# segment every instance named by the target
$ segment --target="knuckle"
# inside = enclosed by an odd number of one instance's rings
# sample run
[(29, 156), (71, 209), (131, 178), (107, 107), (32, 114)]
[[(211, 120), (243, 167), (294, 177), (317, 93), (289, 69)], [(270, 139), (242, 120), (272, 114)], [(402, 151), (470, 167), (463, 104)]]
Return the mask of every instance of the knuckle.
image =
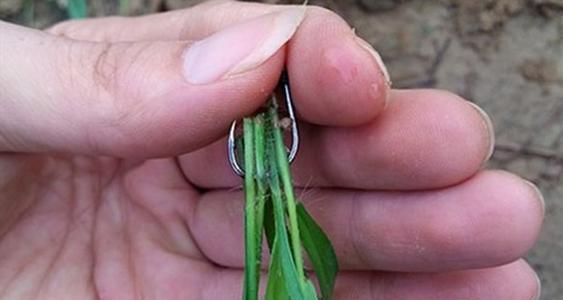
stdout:
[(135, 46), (135, 44), (121, 43), (117, 44), (109, 43), (84, 43), (72, 41), (66, 43), (66, 50), (61, 52), (60, 60), (67, 65), (65, 72), (60, 78), (61, 84), (67, 91), (67, 95), (71, 95), (68, 100), (71, 107), (80, 106), (77, 111), (87, 111), (94, 117), (95, 123), (121, 134), (127, 134), (133, 125), (131, 124), (141, 112), (143, 103), (141, 85), (136, 83), (137, 77), (135, 68), (136, 58), (143, 49)]
[(134, 44), (118, 44), (100, 43), (95, 49), (91, 59), (91, 79), (93, 83), (95, 91), (99, 99), (104, 99), (100, 102), (102, 115), (104, 122), (111, 126), (122, 130), (128, 128), (129, 123), (140, 113), (142, 100), (140, 98), (142, 93), (138, 91), (138, 85), (134, 84), (135, 78), (134, 70), (135, 56), (134, 52), (143, 51), (135, 48)]
[[(103, 43), (81, 42), (73, 40), (66, 40), (62, 43), (57, 43), (57, 61), (52, 63), (62, 71), (57, 73), (57, 83), (62, 89), (65, 111), (70, 112), (87, 113), (89, 118), (88, 122), (79, 122), (82, 130), (90, 132), (91, 148), (102, 149), (129, 149), (147, 138), (148, 133), (143, 136), (140, 132), (154, 132), (164, 123), (162, 114), (155, 112), (155, 100), (176, 83), (161, 83), (163, 76), (169, 76), (171, 61), (177, 57), (177, 51), (163, 54), (161, 49), (169, 49), (159, 42), (117, 43)], [(155, 62), (157, 56), (164, 58)], [(183, 49), (184, 45), (178, 45), (178, 49)]]
[(104, 139), (104, 143), (112, 143), (102, 145), (96, 139), (98, 133), (92, 133), (92, 147), (117, 149), (125, 151), (133, 146), (140, 137), (137, 133), (143, 124), (144, 115), (148, 114), (142, 85), (138, 76), (143, 76), (139, 69), (139, 55), (145, 50), (145, 46), (133, 43), (97, 43), (84, 53), (80, 61), (84, 62), (87, 69), (84, 73), (85, 78), (90, 84), (90, 102), (86, 103), (94, 114), (96, 126), (89, 129), (98, 131), (103, 128), (105, 136), (110, 138)]
[(365, 216), (364, 213), (366, 211), (362, 205), (360, 192), (355, 192), (352, 198), (354, 199), (352, 207), (350, 209), (348, 236), (350, 237), (352, 254), (357, 257), (357, 258), (362, 265), (372, 265), (372, 260), (369, 255), (365, 254), (372, 252), (372, 245), (379, 245), (378, 236), (373, 229), (377, 228), (378, 226), (373, 219)]
[(118, 85), (119, 78), (118, 69), (118, 65), (120, 61), (120, 55), (119, 50), (114, 45), (107, 43), (101, 43), (92, 48), (91, 63), (91, 77), (95, 87), (105, 93), (111, 96), (111, 98), (116, 98), (119, 94), (118, 90), (119, 84)]

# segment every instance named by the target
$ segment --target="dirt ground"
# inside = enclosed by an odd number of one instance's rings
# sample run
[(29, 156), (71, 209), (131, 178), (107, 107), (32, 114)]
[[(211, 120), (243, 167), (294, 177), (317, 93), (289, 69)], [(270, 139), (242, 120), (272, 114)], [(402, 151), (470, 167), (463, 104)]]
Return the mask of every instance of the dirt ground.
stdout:
[[(450, 90), (480, 105), (491, 115), (497, 134), (497, 149), (490, 164), (490, 168), (498, 168), (511, 171), (538, 184), (545, 196), (547, 211), (545, 226), (538, 244), (529, 254), (528, 259), (540, 275), (543, 285), (543, 300), (563, 300), (563, 0), (490, 0), (482, 1), (460, 0), (409, 1), (404, 0), (311, 0), (310, 4), (325, 6), (339, 13), (355, 27), (359, 35), (367, 39), (380, 51), (390, 70), (395, 88), (434, 87)], [(54, 1), (34, 0), (0, 0), (0, 18), (34, 27), (41, 28), (65, 18), (65, 13)], [(129, 7), (118, 7), (115, 1), (91, 0), (89, 14), (95, 16), (114, 14), (138, 14), (187, 6), (202, 2), (197, 0), (129, 0)], [(302, 2), (271, 0), (266, 2), (275, 3)]]

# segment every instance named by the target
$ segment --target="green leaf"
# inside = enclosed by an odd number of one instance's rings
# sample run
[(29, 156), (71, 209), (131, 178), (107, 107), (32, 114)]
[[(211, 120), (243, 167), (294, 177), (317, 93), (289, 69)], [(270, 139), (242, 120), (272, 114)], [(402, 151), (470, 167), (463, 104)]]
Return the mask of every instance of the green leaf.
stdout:
[[(289, 243), (288, 233), (287, 233), (284, 207), (277, 167), (276, 166), (276, 159), (270, 156), (269, 162), (270, 170), (270, 187), (274, 211), (276, 241), (274, 251), (279, 251), (281, 268), (284, 282), (287, 291), (292, 300), (300, 300), (305, 299), (301, 277), (297, 271), (291, 249)], [(268, 150), (273, 152), (272, 143), (268, 143)]]
[(269, 153), (275, 153), (275, 165), (271, 167), (271, 174), (279, 177), (285, 198), (286, 209), (288, 217), (288, 226), (291, 242), (290, 246), (293, 252), (293, 257), (295, 264), (302, 286), (305, 286), (305, 277), (299, 226), (296, 208), (296, 200), (294, 193), (289, 165), (288, 153), (286, 148), (281, 130), (279, 126), (279, 120), (277, 112), (277, 106), (275, 96), (271, 101), (269, 113), (274, 151)]
[(22, 13), (23, 18), (25, 23), (28, 24), (32, 24), (33, 27), (35, 24), (35, 15), (36, 11), (35, 6), (35, 1), (33, 0), (27, 0), (23, 2)]
[(309, 214), (302, 204), (298, 202), (297, 209), (301, 239), (305, 249), (312, 264), (319, 283), (321, 294), (323, 300), (330, 300), (332, 296), (335, 281), (338, 270), (338, 265), (336, 256), (333, 248), (327, 236), (320, 227)]
[(305, 284), (305, 299), (308, 300), (317, 300), (318, 298), (315, 287), (314, 286), (312, 282), (308, 279), (306, 279)]
[(119, 14), (122, 15), (128, 15), (130, 5), (130, 1), (128, 0), (119, 0)]
[(267, 289), (266, 288), (265, 300), (290, 300), (288, 293), (285, 287), (284, 280), (281, 268), (281, 260), (279, 254), (279, 248), (277, 245), (278, 241), (275, 239), (272, 246), (272, 252), (270, 260)]
[[(254, 143), (256, 175), (257, 190), (256, 201), (256, 242), (258, 249), (258, 255), (261, 255), (262, 249), (264, 224), (265, 204), (269, 197), (267, 193), (266, 167), (265, 146), (265, 133), (264, 114), (258, 114), (254, 119), (254, 137), (255, 141)], [(261, 266), (261, 262), (258, 263), (258, 270)]]
[(302, 289), (301, 281), (293, 260), (289, 243), (286, 232), (284, 237), (280, 239), (279, 249), (280, 253), (280, 262), (283, 276), (286, 288), (291, 299), (304, 299), (304, 292)]
[(245, 118), (243, 121), (244, 138), (245, 176), (244, 180), (245, 200), (245, 265), (244, 280), (243, 299), (248, 300), (257, 300), (259, 289), (259, 269), (261, 257), (259, 249), (261, 245), (258, 245), (259, 235), (256, 231), (257, 227), (256, 220), (256, 182), (255, 178), (254, 125), (253, 120)]
[[(266, 147), (266, 143), (270, 143), (271, 135), (271, 123), (267, 114), (261, 113), (257, 116), (258, 121), (257, 124), (263, 124), (263, 131), (258, 125), (259, 133), (263, 136), (261, 140), (257, 140), (256, 150), (257, 154), (257, 172), (258, 184), (262, 181), (266, 194), (264, 199), (263, 216), (264, 221), (263, 226), (269, 251), (272, 253), (275, 234), (275, 225), (274, 220), (273, 205), (271, 200), (271, 196), (268, 179), (270, 171), (269, 162), (269, 157), (272, 153), (265, 150), (272, 150), (272, 146)], [(262, 142), (263, 149), (258, 147)], [(260, 158), (262, 158), (263, 162), (259, 162)], [(258, 188), (260, 189), (260, 184)]]
[(67, 8), (67, 12), (70, 18), (73, 19), (81, 19), (86, 17), (87, 15), (88, 6), (87, 5), (86, 0), (68, 0)]

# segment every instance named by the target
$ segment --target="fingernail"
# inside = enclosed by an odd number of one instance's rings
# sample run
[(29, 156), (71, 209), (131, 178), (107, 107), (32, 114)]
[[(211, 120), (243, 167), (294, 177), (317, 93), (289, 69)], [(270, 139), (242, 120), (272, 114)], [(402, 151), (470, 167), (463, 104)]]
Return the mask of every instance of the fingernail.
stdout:
[(356, 36), (355, 38), (358, 44), (363, 48), (371, 55), (374, 57), (375, 61), (378, 65), (388, 84), (389, 86), (393, 85), (388, 71), (379, 53), (367, 42), (361, 38)]
[(541, 299), (541, 295), (542, 287), (541, 280), (537, 274), (538, 273), (534, 273), (536, 277), (537, 281), (537, 291), (533, 298), (530, 300), (539, 300)]
[(539, 200), (543, 214), (544, 215), (545, 215), (546, 209), (546, 205), (544, 197), (539, 188), (535, 184), (530, 181), (526, 180), (523, 181), (526, 183), (533, 189), (537, 196), (538, 201)]
[(184, 55), (183, 69), (186, 80), (193, 84), (207, 84), (254, 69), (263, 63), (278, 51), (293, 35), (303, 19), (305, 14), (305, 7), (293, 7), (281, 11), (261, 16), (218, 32), (202, 40), (195, 43), (187, 49)]
[(488, 133), (489, 137), (489, 147), (487, 155), (484, 161), (487, 162), (492, 156), (494, 152), (495, 146), (495, 134), (493, 124), (490, 118), (486, 112), (481, 108), (474, 103), (468, 101), (467, 103), (471, 105), (481, 116), (483, 120), (484, 124), (487, 128)]

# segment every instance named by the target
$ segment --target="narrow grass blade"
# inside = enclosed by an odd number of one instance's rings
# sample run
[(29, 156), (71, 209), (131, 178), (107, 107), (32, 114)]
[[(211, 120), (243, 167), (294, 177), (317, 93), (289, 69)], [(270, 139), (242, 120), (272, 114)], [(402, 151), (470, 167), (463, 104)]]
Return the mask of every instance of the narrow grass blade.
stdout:
[(317, 295), (316, 290), (312, 282), (308, 279), (306, 279), (304, 294), (305, 294), (305, 300), (318, 300), (318, 296)]
[(87, 14), (88, 8), (86, 0), (68, 0), (67, 8), (67, 12), (70, 18), (73, 19), (79, 19), (86, 18)]
[(279, 255), (279, 248), (277, 244), (279, 242), (275, 239), (272, 246), (272, 253), (271, 253), (267, 287), (265, 296), (265, 300), (290, 300), (288, 293), (285, 286), (281, 266), (281, 259)]
[(274, 149), (271, 153), (275, 153), (275, 163), (276, 172), (271, 172), (280, 178), (278, 179), (281, 181), (286, 202), (286, 206), (288, 217), (288, 224), (291, 241), (291, 246), (295, 263), (295, 267), (298, 273), (302, 288), (305, 283), (304, 267), (302, 255), (302, 251), (296, 208), (296, 203), (289, 166), (288, 155), (279, 124), (279, 120), (277, 112), (277, 104), (273, 98), (269, 110), (269, 114), (271, 125)]
[(319, 283), (321, 294), (323, 300), (330, 300), (332, 296), (335, 281), (338, 270), (338, 265), (336, 256), (334, 250), (330, 241), (326, 235), (320, 227), (309, 214), (302, 204), (298, 202), (297, 209), (300, 232), (303, 245), (312, 264)]
[(244, 185), (245, 193), (245, 267), (244, 280), (243, 299), (248, 300), (258, 300), (259, 279), (258, 274), (261, 255), (258, 251), (256, 225), (256, 183), (255, 178), (254, 123), (251, 119), (243, 119), (243, 126), (244, 161), (245, 171)]
[[(265, 145), (265, 131), (264, 114), (258, 114), (254, 119), (254, 137), (256, 176), (257, 189), (256, 206), (256, 237), (257, 255), (260, 256), (262, 251), (263, 235), (262, 233), (264, 228), (265, 203), (267, 199), (266, 164)], [(261, 261), (258, 262), (258, 271), (261, 267)]]
[(119, 0), (119, 14), (122, 15), (128, 15), (130, 5), (130, 1), (128, 0)]
[[(270, 157), (269, 161), (270, 171), (270, 184), (275, 223), (276, 245), (273, 251), (279, 251), (281, 269), (282, 269), (283, 280), (288, 293), (292, 300), (297, 300), (306, 299), (304, 295), (302, 280), (296, 268), (289, 242), (286, 226), (284, 206), (280, 185), (277, 167), (276, 157)], [(274, 146), (269, 143), (271, 154), (274, 150), (271, 148)]]
[[(269, 186), (269, 182), (265, 182), (267, 186), (267, 194), (264, 205), (264, 230), (270, 254), (273, 250), (273, 246), (275, 235), (275, 225), (274, 220), (273, 205), (271, 199), (271, 194)], [(267, 142), (271, 145), (271, 132), (272, 132), (270, 119), (268, 114), (262, 113), (264, 124), (264, 140), (263, 140), (265, 148), (264, 157), (264, 178), (267, 181), (267, 178), (271, 172), (269, 169), (269, 157), (273, 155), (270, 151), (265, 151), (273, 149), (270, 147), (266, 147)], [(261, 167), (257, 165), (257, 170)]]

